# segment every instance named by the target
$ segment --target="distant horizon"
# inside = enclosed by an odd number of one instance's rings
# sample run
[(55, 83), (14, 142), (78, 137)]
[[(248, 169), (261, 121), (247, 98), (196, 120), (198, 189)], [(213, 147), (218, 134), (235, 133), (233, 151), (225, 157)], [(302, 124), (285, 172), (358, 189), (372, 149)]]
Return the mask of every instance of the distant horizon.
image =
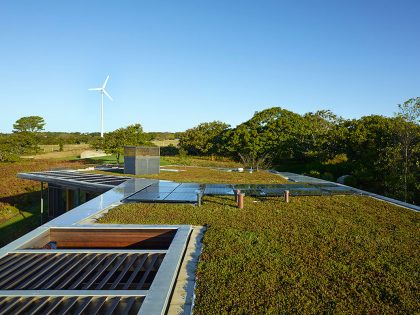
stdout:
[(104, 131), (108, 132), (139, 122), (146, 132), (180, 132), (204, 122), (220, 120), (234, 127), (251, 118), (254, 112), (277, 106), (302, 114), (327, 109), (349, 120), (371, 115), (393, 116), (398, 109), (397, 105), (420, 94), (420, 2), (412, 0), (399, 2), (383, 0), (340, 2), (329, 0), (318, 3), (308, 0), (290, 3), (264, 0), (257, 3), (253, 1), (172, 2), (156, 1), (152, 2), (132, 1), (121, 3), (77, 0), (65, 3), (46, 0), (35, 2), (18, 2), (8, 1), (0, 3), (0, 66), (2, 73), (0, 80), (2, 114), (0, 118), (0, 133), (11, 133), (16, 119), (37, 114), (45, 119), (47, 132), (100, 132), (100, 94), (87, 89), (100, 86), (110, 74), (107, 90), (114, 100), (104, 99)]

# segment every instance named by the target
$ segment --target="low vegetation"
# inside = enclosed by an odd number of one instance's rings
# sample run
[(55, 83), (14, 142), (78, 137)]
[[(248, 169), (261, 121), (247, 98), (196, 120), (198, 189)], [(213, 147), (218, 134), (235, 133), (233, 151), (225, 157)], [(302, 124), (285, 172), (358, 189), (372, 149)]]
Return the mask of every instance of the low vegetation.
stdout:
[(234, 159), (223, 157), (212, 157), (214, 158), (199, 156), (190, 156), (185, 154), (181, 154), (176, 156), (161, 156), (161, 165), (177, 165), (192, 166), (205, 167), (236, 168), (243, 167), (243, 164), (233, 160)]
[(205, 197), (203, 206), (156, 204), (126, 204), (113, 209), (100, 219), (99, 223), (138, 224), (183, 224), (204, 225), (208, 228), (203, 240), (204, 245), (197, 272), (195, 314), (227, 314), (332, 313), (371, 314), (394, 313), (413, 314), (419, 310), (418, 292), (420, 281), (418, 271), (420, 252), (420, 221), (417, 213), (366, 197), (352, 196), (333, 196), (329, 197), (296, 197), (288, 204), (277, 198), (257, 199), (246, 197), (244, 210), (236, 208), (232, 197)]
[(163, 171), (159, 174), (153, 175), (138, 175), (137, 177), (156, 179), (170, 180), (178, 182), (214, 183), (227, 183), (240, 184), (275, 183), (280, 184), (287, 183), (291, 183), (279, 176), (265, 171), (261, 171), (250, 173), (247, 171), (241, 172), (235, 171), (227, 172), (227, 171), (203, 167), (178, 167), (166, 167), (169, 169), (177, 170), (178, 172)]

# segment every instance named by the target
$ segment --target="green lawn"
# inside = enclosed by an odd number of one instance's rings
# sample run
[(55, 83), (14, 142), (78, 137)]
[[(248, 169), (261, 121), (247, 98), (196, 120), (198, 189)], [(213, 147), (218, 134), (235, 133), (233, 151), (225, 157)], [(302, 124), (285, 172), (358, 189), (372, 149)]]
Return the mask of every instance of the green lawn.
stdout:
[[(0, 247), (4, 246), (41, 225), (41, 218), (40, 211), (38, 207), (35, 206), (27, 211), (20, 211), (14, 216), (10, 218), (6, 221), (0, 224)], [(44, 212), (44, 223), (46, 222), (47, 218)]]
[(204, 245), (197, 272), (197, 278), (195, 314), (220, 314), (339, 313), (357, 314), (362, 313), (380, 314), (385, 313), (414, 314), (420, 309), (418, 298), (419, 287), (420, 225), (419, 214), (372, 198), (355, 196), (332, 196), (328, 197), (294, 197), (288, 205), (279, 198), (257, 199), (246, 197), (244, 210), (236, 208), (232, 197), (205, 197), (203, 206), (159, 204), (126, 204), (113, 209), (98, 221), (102, 223), (143, 224), (182, 224), (207, 225), (208, 229), (203, 240)]

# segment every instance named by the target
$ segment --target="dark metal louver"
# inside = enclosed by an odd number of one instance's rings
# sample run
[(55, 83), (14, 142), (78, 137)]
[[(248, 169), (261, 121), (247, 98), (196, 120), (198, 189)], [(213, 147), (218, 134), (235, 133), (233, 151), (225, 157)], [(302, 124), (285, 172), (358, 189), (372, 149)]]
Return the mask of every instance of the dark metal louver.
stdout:
[(13, 253), (6, 256), (0, 260), (0, 290), (148, 290), (165, 254), (111, 253), (65, 253), (17, 254)]

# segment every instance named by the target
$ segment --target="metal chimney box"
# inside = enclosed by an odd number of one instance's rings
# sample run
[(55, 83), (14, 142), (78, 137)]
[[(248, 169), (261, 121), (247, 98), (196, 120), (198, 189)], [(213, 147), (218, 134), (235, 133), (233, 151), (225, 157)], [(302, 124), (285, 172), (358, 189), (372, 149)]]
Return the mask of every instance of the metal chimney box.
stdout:
[(124, 173), (127, 174), (141, 175), (144, 174), (159, 174), (160, 170), (160, 147), (130, 146), (126, 146), (124, 152)]

